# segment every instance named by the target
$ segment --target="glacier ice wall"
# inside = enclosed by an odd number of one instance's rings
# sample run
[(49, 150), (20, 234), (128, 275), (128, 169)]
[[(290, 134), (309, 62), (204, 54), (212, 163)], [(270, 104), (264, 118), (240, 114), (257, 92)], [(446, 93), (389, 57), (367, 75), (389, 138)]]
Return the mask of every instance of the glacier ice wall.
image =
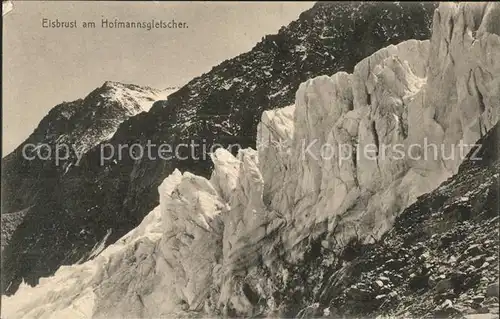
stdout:
[[(321, 76), (303, 83), (297, 92), (295, 105), (263, 113), (258, 130), (257, 150), (242, 149), (236, 157), (221, 148), (212, 155), (214, 170), (210, 180), (187, 173), (174, 172), (159, 188), (160, 205), (145, 218), (141, 225), (91, 261), (78, 265), (61, 267), (53, 277), (44, 279), (35, 288), (22, 285), (15, 295), (2, 298), (3, 314), (6, 318), (92, 317), (97, 318), (130, 317), (191, 316), (193, 312), (217, 314), (253, 314), (260, 299), (265, 301), (268, 312), (278, 308), (272, 297), (272, 291), (279, 282), (270, 278), (277, 277), (284, 283), (288, 280), (282, 264), (300, 261), (309, 241), (321, 237), (325, 248), (340, 249), (354, 236), (368, 241), (377, 238), (390, 227), (397, 214), (424, 193), (430, 191), (456, 171), (460, 162), (459, 143), (471, 145), (498, 121), (500, 92), (500, 3), (442, 3), (435, 13), (431, 41), (411, 40), (385, 48), (358, 63), (352, 74), (341, 72), (331, 76)], [(421, 157), (433, 144), (444, 147), (435, 157)], [(370, 157), (358, 153), (370, 145), (373, 149)], [(274, 270), (274, 274), (262, 273), (261, 264)], [(324, 145), (337, 151), (325, 156)], [(389, 146), (400, 145), (398, 151)]]

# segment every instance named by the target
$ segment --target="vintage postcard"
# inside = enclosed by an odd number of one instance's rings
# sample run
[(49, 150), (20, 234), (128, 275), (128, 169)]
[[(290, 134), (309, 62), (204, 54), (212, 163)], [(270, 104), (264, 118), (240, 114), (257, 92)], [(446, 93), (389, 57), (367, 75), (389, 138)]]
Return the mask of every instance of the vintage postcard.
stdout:
[(500, 2), (359, 2), (119, 1), (10, 1), (2, 2), (2, 150), (1, 189), (1, 319), (62, 318), (498, 318), (499, 299), (500, 67)]

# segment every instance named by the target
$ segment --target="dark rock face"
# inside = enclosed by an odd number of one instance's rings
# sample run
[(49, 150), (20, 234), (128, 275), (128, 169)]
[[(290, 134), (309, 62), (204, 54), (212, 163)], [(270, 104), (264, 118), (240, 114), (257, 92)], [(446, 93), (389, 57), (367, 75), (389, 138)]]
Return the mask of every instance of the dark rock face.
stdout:
[[(36, 233), (24, 233), (22, 229), (27, 226), (23, 222), (24, 218), (33, 214), (40, 214), (40, 218), (52, 218), (36, 209), (38, 205), (49, 200), (64, 200), (63, 194), (57, 187), (63, 179), (69, 177), (68, 172), (75, 168), (79, 159), (97, 144), (110, 138), (124, 120), (145, 110), (147, 104), (151, 105), (156, 97), (161, 91), (151, 88), (108, 81), (93, 91), (85, 98), (70, 102), (64, 102), (56, 106), (45, 116), (31, 135), (18, 147), (11, 153), (2, 159), (2, 252), (7, 246), (17, 227), (21, 226), (20, 232), (35, 242), (37, 241)], [(56, 160), (56, 155), (60, 157)]]
[[(93, 91), (85, 98), (70, 102), (64, 102), (54, 107), (42, 120), (29, 138), (2, 160), (2, 214), (19, 211), (39, 201), (37, 194), (42, 188), (52, 184), (54, 180), (71, 168), (80, 156), (99, 143), (112, 135), (124, 120), (143, 111), (140, 103), (147, 103), (149, 96), (160, 92), (159, 90), (108, 81)], [(42, 146), (40, 153), (43, 157), (51, 155), (51, 160), (38, 160), (36, 151), (31, 147), (26, 147), (26, 155), (35, 160), (27, 160), (23, 155), (23, 148), (29, 144), (37, 145), (46, 144), (50, 149)], [(59, 154), (61, 158), (60, 163), (55, 162), (56, 145), (60, 145)], [(62, 148), (63, 145), (71, 146), (68, 151)], [(67, 159), (62, 159), (65, 155), (69, 155)], [(150, 104), (155, 101), (151, 97)]]
[[(183, 143), (205, 143), (208, 149), (214, 142), (224, 145), (237, 144), (243, 147), (254, 146), (257, 124), (263, 110), (293, 104), (295, 92), (300, 83), (314, 76), (342, 71), (351, 72), (355, 64), (380, 48), (409, 39), (428, 39), (435, 3), (387, 3), (361, 2), (333, 3), (320, 2), (275, 35), (266, 36), (249, 52), (222, 63), (208, 73), (196, 78), (163, 101), (156, 102), (148, 113), (141, 113), (123, 122), (110, 142), (117, 150), (119, 145), (156, 145), (167, 143), (174, 146)], [(18, 206), (33, 205), (13, 235), (4, 255), (4, 268), (2, 274), (2, 292), (14, 293), (23, 278), (30, 284), (37, 284), (39, 277), (51, 275), (60, 265), (85, 260), (96, 243), (100, 241), (111, 231), (107, 244), (114, 242), (138, 224), (147, 213), (158, 204), (157, 186), (176, 168), (206, 176), (212, 167), (209, 159), (198, 159), (200, 149), (186, 160), (160, 160), (153, 146), (153, 158), (136, 160), (126, 155), (120, 160), (100, 163), (100, 146), (97, 145), (84, 154), (79, 166), (74, 166), (60, 179), (60, 172), (49, 177), (50, 187), (31, 186), (30, 194), (38, 192), (36, 199), (11, 197)], [(18, 180), (22, 170), (16, 170), (12, 179)], [(18, 188), (22, 194), (27, 186), (21, 184)], [(33, 174), (41, 169), (33, 168)]]
[[(500, 151), (500, 125), (499, 123), (477, 143), (483, 146), (469, 154), (470, 159), (473, 153), (482, 160), (465, 160), (460, 167), (459, 172), (430, 193), (423, 195), (397, 218), (394, 227), (377, 242), (363, 245), (354, 242), (341, 253), (333, 253), (322, 248), (319, 242), (311, 244), (311, 252), (318, 247), (323, 251), (314, 258), (305, 258), (303, 263), (290, 268), (290, 276), (297, 279), (297, 287), (283, 287), (275, 292), (285, 317), (373, 318), (379, 315), (390, 315), (398, 317), (447, 317), (462, 317), (469, 314), (489, 313), (498, 315), (498, 272), (499, 227)], [(333, 264), (324, 262), (333, 259)]]

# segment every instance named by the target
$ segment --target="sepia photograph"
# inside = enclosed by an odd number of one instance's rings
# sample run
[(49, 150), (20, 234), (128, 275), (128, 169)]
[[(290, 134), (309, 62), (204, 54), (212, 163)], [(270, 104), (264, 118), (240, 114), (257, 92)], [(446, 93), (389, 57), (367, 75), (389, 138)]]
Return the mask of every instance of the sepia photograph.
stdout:
[(2, 0), (1, 304), (0, 319), (319, 318), (436, 318), (491, 319), (499, 318), (500, 160), (500, 2), (296, 1), (51, 1)]

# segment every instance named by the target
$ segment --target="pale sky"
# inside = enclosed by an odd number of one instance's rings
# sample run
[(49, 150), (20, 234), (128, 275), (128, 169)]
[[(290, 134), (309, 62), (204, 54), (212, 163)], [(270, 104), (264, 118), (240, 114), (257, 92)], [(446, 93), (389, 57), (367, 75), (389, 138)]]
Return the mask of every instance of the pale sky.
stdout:
[[(249, 50), (266, 34), (276, 33), (280, 27), (298, 18), (300, 13), (312, 7), (313, 2), (259, 2), (255, 3), (201, 2), (184, 3), (176, 2), (131, 2), (51, 1), (14, 1), (12, 11), (3, 17), (3, 26), (2, 139), (2, 156), (6, 155), (27, 138), (50, 109), (61, 102), (82, 98), (108, 80), (160, 88), (183, 85), (193, 78), (209, 71), (214, 66), (227, 59)], [(117, 18), (121, 20), (175, 20), (187, 22), (189, 29), (159, 29), (148, 31), (144, 29), (82, 29), (52, 29), (42, 28), (42, 19), (83, 22), (90, 20), (99, 25), (103, 17), (109, 20)]]

